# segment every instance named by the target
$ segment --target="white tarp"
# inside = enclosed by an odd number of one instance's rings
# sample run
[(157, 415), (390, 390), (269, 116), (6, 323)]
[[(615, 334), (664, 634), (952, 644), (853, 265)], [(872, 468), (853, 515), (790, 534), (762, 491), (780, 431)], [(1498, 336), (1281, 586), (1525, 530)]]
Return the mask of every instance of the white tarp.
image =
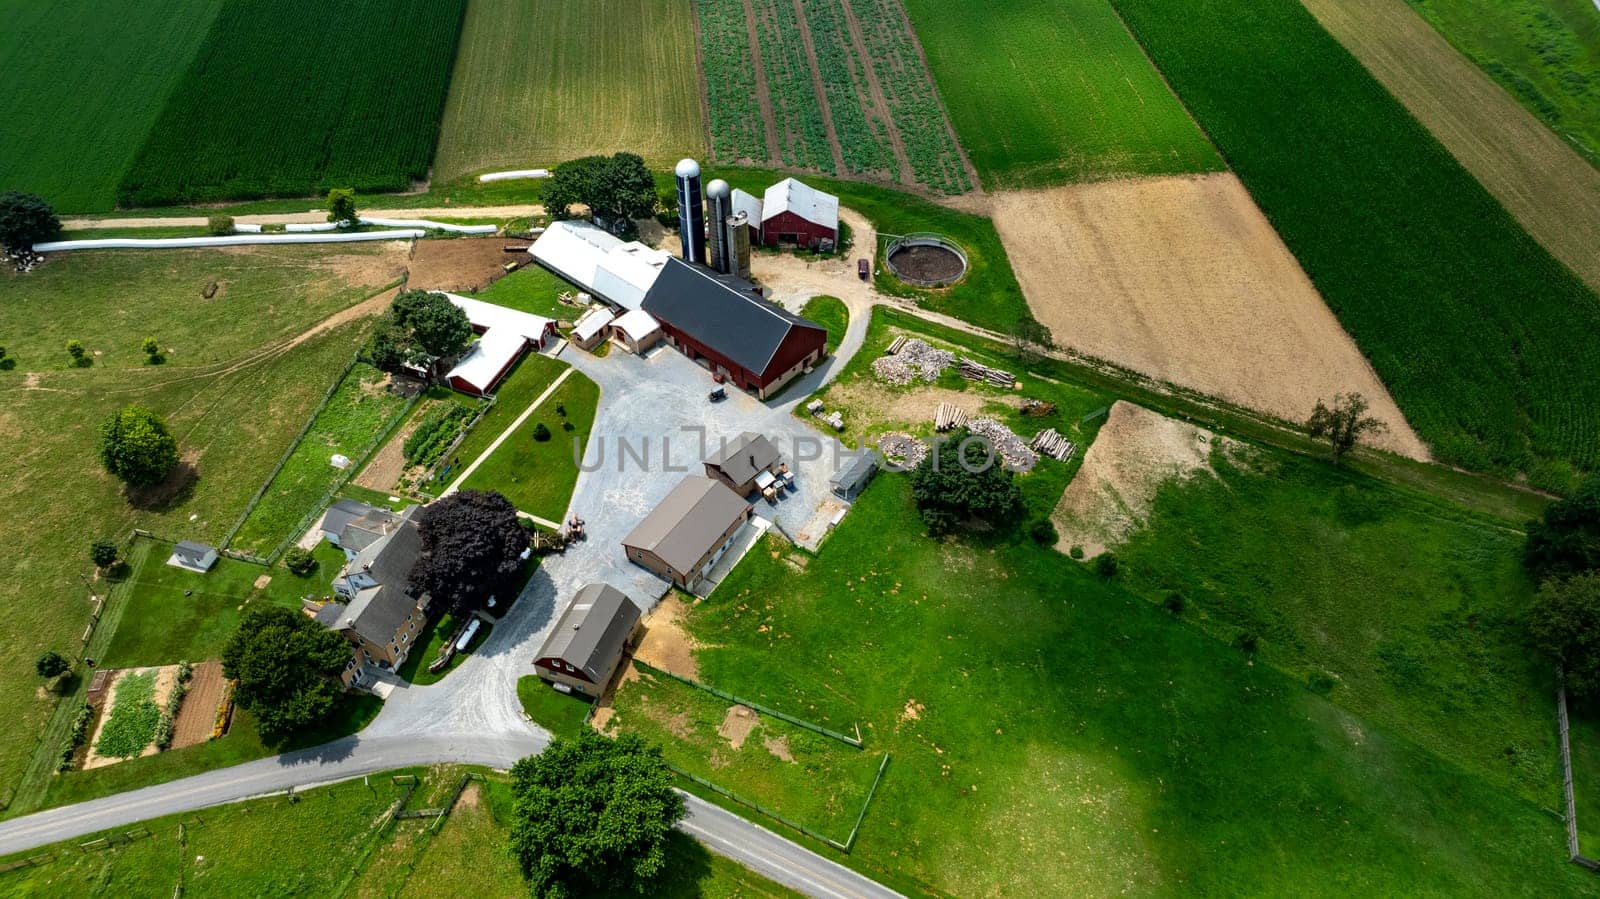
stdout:
[(172, 238), (109, 238), (59, 241), (36, 244), (34, 250), (40, 253), (88, 249), (140, 249), (193, 248), (282, 244), (344, 243), (421, 238), (426, 233), (420, 230), (392, 230), (344, 234), (305, 233), (301, 234), (240, 234), (217, 236)]
[(482, 235), (496, 233), (499, 229), (497, 225), (490, 224), (478, 225), (461, 225), (422, 219), (405, 219), (377, 218), (362, 216), (360, 220), (362, 224), (369, 225), (391, 227), (423, 228), (454, 233)]
[(490, 173), (480, 175), (478, 179), (481, 182), (490, 182), (510, 180), (547, 178), (551, 176), (550, 170), (541, 168), (514, 170)]

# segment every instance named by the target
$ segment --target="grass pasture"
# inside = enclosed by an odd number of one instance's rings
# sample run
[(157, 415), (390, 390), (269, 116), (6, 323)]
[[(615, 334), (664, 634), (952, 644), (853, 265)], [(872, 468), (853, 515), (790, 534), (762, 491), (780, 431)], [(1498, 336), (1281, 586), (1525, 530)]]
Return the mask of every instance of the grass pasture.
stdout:
[[(463, 486), (467, 489), (496, 490), (506, 496), (520, 511), (558, 522), (564, 520), (578, 474), (578, 463), (586, 447), (599, 399), (599, 387), (581, 372), (573, 372), (524, 423), (481, 464)], [(532, 436), (541, 423), (550, 431), (549, 439), (541, 441)], [(481, 421), (476, 431), (483, 428), (485, 421)]]
[(148, 206), (274, 196), (303, 196), (342, 186), (364, 191), (399, 191), (426, 177), (432, 161), (466, 0), (344, 0), (305, 7), (292, 16), (271, 0), (229, 0), (118, 187), (118, 199), (123, 205)]
[(802, 315), (827, 328), (827, 350), (830, 354), (835, 351), (848, 326), (849, 312), (842, 300), (831, 296), (818, 296), (807, 301), (802, 310)]
[(494, 395), (494, 404), (481, 416), (440, 471), (441, 477), (423, 486), (433, 491), (442, 491), (496, 439), (566, 368), (565, 364), (551, 357), (531, 353), (525, 355), (502, 381)]
[(554, 0), (473, 0), (467, 7), (433, 171), (441, 181), (492, 170), (549, 167), (574, 157), (625, 150), (636, 152), (656, 166), (670, 167), (678, 158), (703, 151), (704, 139), (691, 0), (600, 0), (583, 4)]
[(1035, 0), (998, 4), (969, 0), (905, 0), (961, 142), (989, 189), (1034, 187), (1104, 178), (1211, 171), (1226, 167), (1105, 0), (1068, 0), (1064, 4)]
[(411, 403), (388, 389), (389, 376), (364, 362), (350, 368), (310, 425), (233, 536), (228, 548), (265, 559), (285, 541), (297, 537), (296, 525), (315, 511), (318, 501), (347, 473), (332, 466), (329, 459), (336, 454), (344, 454), (357, 466), (386, 437)]
[(0, 1), (0, 72), (0, 106), (7, 124), (0, 131), (0, 191), (15, 189), (42, 194), (59, 213), (102, 212), (115, 206), (118, 184), (211, 27), (225, 0), (76, 0), (45, 4), (24, 0)]
[(577, 288), (535, 263), (530, 263), (498, 280), (473, 296), (488, 302), (562, 321), (574, 321), (582, 312), (580, 308), (560, 303), (558, 298), (564, 293), (576, 293)]
[(1593, 163), (1600, 166), (1600, 17), (1591, 0), (1500, 0), (1491, 4), (1466, 0), (1408, 0), (1446, 39), (1504, 87), (1517, 100), (1583, 153)]
[(1225, 156), (1369, 360), (1416, 431), (1442, 461), (1503, 474), (1528, 472), (1537, 486), (1566, 487), (1572, 469), (1600, 468), (1600, 341), (1600, 299), (1522, 230), (1514, 220), (1296, 0), (1220, 0), (1200, 7), (1175, 0), (1115, 0), (1116, 7)]

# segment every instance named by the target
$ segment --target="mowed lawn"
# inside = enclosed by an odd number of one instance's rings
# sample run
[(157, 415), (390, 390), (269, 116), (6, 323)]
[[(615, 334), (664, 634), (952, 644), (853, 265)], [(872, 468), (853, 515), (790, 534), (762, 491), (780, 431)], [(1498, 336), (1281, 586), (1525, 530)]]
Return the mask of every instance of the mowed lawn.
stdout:
[[(598, 386), (584, 374), (574, 371), (519, 428), (485, 460), (465, 483), (465, 489), (494, 490), (505, 495), (519, 510), (548, 520), (560, 522), (564, 519), (578, 475), (578, 466), (588, 441), (600, 394)], [(549, 431), (549, 438), (541, 441), (533, 435), (541, 424)]]
[(0, 107), (6, 124), (0, 130), (0, 191), (15, 189), (39, 193), (63, 213), (105, 211), (115, 206), (117, 185), (203, 40), (225, 0), (68, 0), (46, 4), (30, 0), (0, 0), (0, 73)]
[(1179, 0), (1113, 0), (1126, 21), (1222, 152), (1372, 365), (1415, 430), (1441, 461), (1506, 475), (1525, 472), (1535, 486), (1567, 490), (1573, 469), (1589, 470), (1600, 460), (1600, 298), (1531, 238), (1476, 180), (1295, 0), (1218, 0), (1199, 6)]
[(148, 206), (276, 196), (304, 196), (340, 186), (365, 191), (401, 190), (428, 176), (466, 0), (339, 0), (302, 6), (290, 16), (273, 0), (228, 0), (119, 186), (118, 201), (124, 205)]
[[(197, 328), (166, 366), (146, 367), (127, 357), (112, 357), (89, 369), (67, 370), (58, 362), (19, 355), (18, 369), (0, 373), (0, 432), (11, 436), (16, 446), (0, 494), (9, 514), (0, 525), (0, 606), (5, 622), (0, 630), (0, 714), (14, 724), (0, 746), (0, 789), (8, 793), (18, 786), (55, 703), (39, 693), (31, 663), (44, 648), (76, 657), (90, 615), (88, 542), (97, 537), (121, 538), (137, 525), (166, 538), (218, 543), (291, 443), (302, 424), (361, 341), (362, 323), (332, 328), (291, 347), (256, 348), (233, 336), (232, 327), (264, 337), (260, 324), (241, 314), (218, 325), (208, 339), (229, 350), (230, 360), (192, 366), (181, 361), (203, 336)], [(28, 314), (42, 327), (53, 327), (60, 308), (88, 326), (132, 297), (138, 297), (145, 325), (179, 334), (185, 317), (194, 314), (212, 262), (228, 256), (163, 256), (168, 265), (191, 266), (183, 277), (131, 275), (121, 266), (94, 267), (95, 254), (83, 257), (75, 279), (41, 279), (60, 259), (29, 275), (0, 274), (1, 306), (23, 330), (7, 332), (7, 342), (27, 331)], [(95, 449), (100, 421), (130, 402), (145, 405), (165, 417), (178, 441), (189, 475), (166, 490), (130, 498), (100, 466)], [(245, 294), (273, 286), (273, 335), (300, 333), (325, 317), (326, 310), (381, 288), (355, 272), (334, 283), (304, 266), (291, 278), (265, 265), (240, 271), (231, 287)], [(59, 751), (45, 748), (32, 789), (18, 792), (8, 811), (23, 812), (47, 778)], [(101, 297), (99, 307), (84, 298)]]
[(651, 163), (668, 167), (681, 156), (701, 153), (705, 144), (693, 12), (689, 0), (595, 0), (581, 4), (558, 0), (474, 0), (469, 4), (454, 66), (433, 175), (447, 181), (466, 174), (499, 169), (549, 167), (574, 157), (625, 150), (638, 153)]
[(961, 141), (987, 188), (1020, 188), (1137, 175), (1215, 171), (1226, 167), (1105, 0), (1029, 0), (1000, 4), (969, 0), (906, 0), (906, 6)]
[(478, 420), (440, 470), (441, 477), (424, 487), (437, 491), (445, 489), (513, 423), (516, 419), (568, 366), (553, 357), (530, 353), (526, 355), (501, 382), (494, 394), (494, 403)]
[(1592, 888), (1591, 875), (1565, 861), (1560, 824), (1532, 803), (1307, 690), (1303, 684), (1129, 594), (1055, 551), (1009, 539), (970, 545), (929, 540), (918, 529), (907, 477), (880, 476), (815, 557), (799, 572), (783, 560), (797, 552), (774, 543), (749, 556), (687, 621), (704, 681), (836, 727), (859, 722), (870, 752), (890, 751), (894, 759), (848, 864), (950, 894), (1064, 895), (1123, 893), (1273, 895), (1581, 893)]
[(531, 261), (518, 270), (496, 281), (486, 289), (472, 295), (476, 298), (510, 308), (564, 321), (574, 321), (583, 313), (581, 308), (560, 303), (558, 298), (565, 293), (577, 293), (579, 289)]
[[(266, 559), (285, 542), (298, 537), (334, 485), (357, 469), (398, 423), (413, 402), (389, 390), (390, 377), (367, 363), (357, 363), (346, 373), (292, 451), (238, 529), (228, 548)], [(331, 465), (333, 455), (343, 455), (352, 461), (349, 468), (342, 470)]]
[(1600, 12), (1591, 0), (1499, 0), (1489, 3), (1466, 0), (1408, 0), (1444, 37), (1498, 81), (1515, 98), (1578, 148), (1592, 162), (1600, 166)]

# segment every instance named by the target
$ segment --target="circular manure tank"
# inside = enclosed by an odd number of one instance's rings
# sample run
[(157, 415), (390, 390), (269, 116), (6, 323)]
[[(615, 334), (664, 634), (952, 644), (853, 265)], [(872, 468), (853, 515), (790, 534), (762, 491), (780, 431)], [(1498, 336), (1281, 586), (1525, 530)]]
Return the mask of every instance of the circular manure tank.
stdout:
[(968, 260), (964, 251), (951, 240), (935, 233), (915, 233), (894, 238), (885, 251), (885, 264), (896, 277), (909, 284), (924, 287), (943, 287), (955, 283), (965, 276), (968, 268)]

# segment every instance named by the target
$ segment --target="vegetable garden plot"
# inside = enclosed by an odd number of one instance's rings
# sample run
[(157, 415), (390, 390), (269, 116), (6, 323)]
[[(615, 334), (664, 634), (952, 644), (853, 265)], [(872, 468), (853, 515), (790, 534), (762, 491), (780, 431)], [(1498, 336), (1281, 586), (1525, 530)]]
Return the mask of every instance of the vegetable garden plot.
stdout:
[(890, 126), (887, 116), (876, 108), (868, 75), (871, 65), (851, 36), (839, 0), (805, 0), (804, 7), (807, 25), (810, 30), (831, 118), (839, 141), (846, 169), (851, 174), (867, 174), (899, 180), (900, 171), (891, 147)]
[(900, 0), (857, 0), (852, 6), (867, 42), (867, 54), (876, 69), (878, 80), (887, 96), (897, 129), (905, 143), (910, 165), (917, 181), (946, 193), (960, 193), (972, 188), (959, 150), (949, 129), (940, 100), (915, 44)]
[(791, 0), (756, 0), (754, 7), (758, 32), (773, 110), (779, 125), (781, 162), (785, 165), (819, 170), (831, 174), (835, 171), (821, 110), (812, 81), (811, 67), (799, 35), (800, 25)]
[(292, 15), (271, 0), (229, 0), (118, 188), (120, 202), (130, 205), (157, 205), (226, 199), (316, 193), (335, 186), (367, 191), (404, 189), (425, 176), (432, 159), (466, 0), (347, 0), (298, 6)]
[(721, 161), (764, 160), (770, 158), (763, 127), (763, 120), (742, 0), (696, 0), (702, 46), (705, 85), (713, 157)]

